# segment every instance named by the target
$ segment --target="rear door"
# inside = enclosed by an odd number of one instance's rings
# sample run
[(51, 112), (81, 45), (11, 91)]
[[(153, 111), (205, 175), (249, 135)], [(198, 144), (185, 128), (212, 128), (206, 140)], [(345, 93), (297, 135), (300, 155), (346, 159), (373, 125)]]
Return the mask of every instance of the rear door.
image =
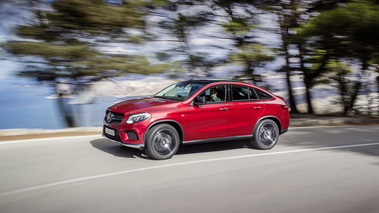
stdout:
[(262, 116), (265, 110), (265, 104), (260, 100), (252, 87), (242, 85), (232, 84), (230, 86), (231, 95), (231, 99), (229, 109), (230, 119), (229, 126), (229, 130), (230, 136), (245, 135), (251, 135), (254, 127), (259, 118)]

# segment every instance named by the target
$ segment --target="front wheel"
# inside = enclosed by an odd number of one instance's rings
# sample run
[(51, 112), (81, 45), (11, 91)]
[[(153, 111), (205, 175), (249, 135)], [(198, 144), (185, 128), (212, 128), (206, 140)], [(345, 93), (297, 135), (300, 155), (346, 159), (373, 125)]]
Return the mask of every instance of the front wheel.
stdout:
[(277, 124), (272, 120), (267, 119), (259, 122), (255, 129), (254, 128), (252, 143), (253, 146), (258, 149), (266, 150), (270, 149), (274, 147), (278, 141), (279, 135), (279, 130)]
[(148, 131), (145, 142), (146, 146), (144, 150), (148, 156), (154, 159), (159, 160), (169, 159), (176, 153), (178, 149), (180, 144), (180, 140), (179, 135), (176, 129), (172, 126), (168, 124), (160, 124), (153, 127)]

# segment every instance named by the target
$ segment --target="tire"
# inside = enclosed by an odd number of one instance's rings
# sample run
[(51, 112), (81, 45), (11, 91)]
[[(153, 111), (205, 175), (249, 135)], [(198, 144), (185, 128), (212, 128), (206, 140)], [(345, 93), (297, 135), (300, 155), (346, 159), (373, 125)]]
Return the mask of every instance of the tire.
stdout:
[(172, 126), (168, 124), (160, 124), (151, 128), (148, 132), (146, 136), (145, 143), (145, 147), (144, 151), (149, 157), (158, 160), (162, 160), (171, 158), (178, 150), (180, 144), (180, 140), (179, 135), (176, 129)]
[(251, 141), (253, 146), (258, 149), (265, 150), (271, 149), (272, 148), (277, 144), (279, 137), (279, 129), (277, 125), (273, 120), (267, 119), (259, 122), (255, 129), (254, 129), (252, 141)]

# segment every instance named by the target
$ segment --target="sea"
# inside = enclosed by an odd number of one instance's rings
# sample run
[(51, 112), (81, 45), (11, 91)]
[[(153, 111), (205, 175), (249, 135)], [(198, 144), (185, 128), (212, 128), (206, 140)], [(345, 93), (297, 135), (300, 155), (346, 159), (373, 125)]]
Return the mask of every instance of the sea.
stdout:
[[(52, 86), (48, 85), (41, 85), (32, 79), (19, 77), (0, 78), (0, 129), (21, 129), (25, 128), (30, 129), (59, 129), (68, 127), (58, 106), (58, 102), (56, 98), (54, 98), (54, 90)], [(100, 97), (95, 97), (91, 104), (73, 104), (72, 98), (64, 98), (65, 104), (74, 116), (75, 120), (76, 126), (81, 127), (101, 127), (103, 123), (106, 108), (120, 101), (130, 99), (136, 97), (108, 96), (98, 96)]]

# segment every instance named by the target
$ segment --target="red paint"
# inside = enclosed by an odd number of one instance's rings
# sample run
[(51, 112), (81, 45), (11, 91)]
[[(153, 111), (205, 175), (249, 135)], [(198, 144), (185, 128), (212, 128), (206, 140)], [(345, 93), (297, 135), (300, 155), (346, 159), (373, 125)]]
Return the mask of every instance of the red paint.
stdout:
[[(163, 122), (175, 123), (175, 126), (184, 141), (247, 135), (251, 135), (258, 121), (265, 118), (278, 120), (279, 128), (282, 132), (286, 131), (289, 125), (289, 115), (288, 106), (282, 97), (277, 96), (257, 86), (241, 82), (227, 81), (194, 81), (186, 81), (185, 83), (200, 83), (202, 87), (194, 93), (189, 93), (188, 88), (184, 90), (183, 94), (192, 94), (187, 97), (180, 95), (173, 97), (181, 100), (162, 99), (171, 97), (167, 96), (162, 98), (154, 97), (130, 100), (118, 103), (108, 108), (111, 112), (123, 114), (123, 119), (119, 122), (113, 122), (113, 124), (107, 121), (107, 114), (104, 120), (104, 127), (115, 129), (120, 137), (111, 137), (104, 133), (104, 136), (128, 144), (138, 144), (143, 145), (146, 132), (155, 124)], [(220, 88), (225, 88), (225, 94), (221, 94), (221, 97), (225, 102), (196, 104), (194, 102), (195, 98), (206, 90), (217, 85), (224, 85)], [(232, 100), (234, 96), (230, 85), (237, 85), (252, 91), (258, 91), (254, 94), (250, 92), (248, 96), (253, 100)], [(152, 115), (145, 120), (130, 124), (125, 123), (129, 116), (137, 113), (149, 113)], [(137, 140), (129, 139), (126, 133), (127, 130), (133, 130), (138, 136)], [(252, 99), (260, 91), (268, 95), (263, 98)]]

